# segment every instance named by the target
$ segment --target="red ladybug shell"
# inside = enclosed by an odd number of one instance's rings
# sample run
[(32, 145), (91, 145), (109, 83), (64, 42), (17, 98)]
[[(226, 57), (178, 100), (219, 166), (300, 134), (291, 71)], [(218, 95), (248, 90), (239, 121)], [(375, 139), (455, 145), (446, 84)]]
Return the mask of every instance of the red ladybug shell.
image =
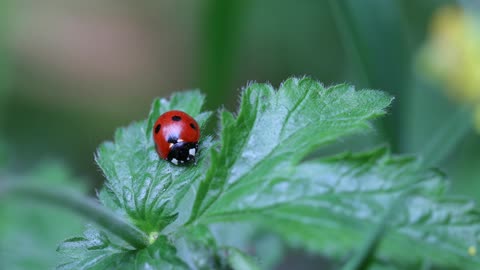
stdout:
[(200, 136), (200, 129), (198, 123), (191, 116), (184, 112), (176, 110), (172, 110), (161, 115), (157, 120), (153, 128), (153, 137), (158, 155), (163, 159), (168, 160), (176, 165), (193, 162), (195, 161), (195, 156), (198, 151), (198, 143)]

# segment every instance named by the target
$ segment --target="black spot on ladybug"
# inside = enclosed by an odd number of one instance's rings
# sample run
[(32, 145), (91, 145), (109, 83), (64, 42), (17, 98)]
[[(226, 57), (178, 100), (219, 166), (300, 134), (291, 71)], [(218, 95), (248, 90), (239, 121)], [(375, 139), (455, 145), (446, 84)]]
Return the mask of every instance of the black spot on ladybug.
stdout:
[(194, 124), (192, 123), (190, 123), (190, 126), (194, 129), (196, 130), (196, 128)]
[(181, 119), (181, 117), (179, 116), (173, 116), (172, 119), (174, 121), (180, 121)]
[(159, 123), (155, 128), (155, 133), (157, 134), (160, 130), (161, 126)]
[(178, 138), (176, 137), (169, 137), (167, 141), (169, 142), (167, 143), (171, 143), (176, 144), (178, 142)]

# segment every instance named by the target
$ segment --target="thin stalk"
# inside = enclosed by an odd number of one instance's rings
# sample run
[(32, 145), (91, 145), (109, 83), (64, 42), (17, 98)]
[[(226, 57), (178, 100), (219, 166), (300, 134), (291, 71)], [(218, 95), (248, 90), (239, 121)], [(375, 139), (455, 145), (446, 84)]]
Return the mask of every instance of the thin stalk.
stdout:
[(203, 0), (204, 8), (202, 15), (200, 27), (200, 51), (197, 71), (199, 84), (202, 90), (206, 91), (209, 97), (206, 104), (207, 108), (215, 108), (224, 103), (229, 96), (230, 91), (228, 91), (234, 78), (236, 62), (238, 61), (238, 50), (243, 30), (243, 21), (245, 17), (245, 13), (250, 3), (250, 0), (233, 0), (229, 1), (219, 0)]
[(84, 217), (96, 223), (125, 241), (137, 249), (145, 248), (148, 244), (148, 237), (144, 233), (134, 226), (124, 220), (108, 209), (91, 199), (68, 190), (54, 189), (46, 187), (38, 187), (23, 183), (17, 183), (5, 182), (0, 185), (0, 197), (8, 195), (23, 197), (41, 202), (44, 202), (67, 208)]
[[(404, 91), (398, 90), (404, 88), (405, 82), (406, 72), (409, 68), (409, 51), (400, 39), (398, 34), (391, 34), (388, 38), (394, 40), (398, 39), (395, 45), (396, 51), (391, 48), (382, 53), (374, 52), (373, 41), (377, 38), (372, 38), (370, 33), (366, 30), (365, 25), (373, 25), (373, 19), (368, 17), (363, 8), (357, 11), (357, 6), (360, 1), (342, 0), (329, 0), (329, 4), (335, 24), (338, 30), (342, 45), (350, 62), (354, 66), (353, 70), (355, 73), (357, 84), (360, 88), (371, 88), (376, 89), (389, 88), (391, 93), (399, 100), (403, 100)], [(381, 127), (380, 129), (382, 136), (390, 142), (390, 146), (394, 152), (397, 151), (400, 140), (397, 123), (400, 121), (402, 107), (400, 103), (393, 107), (389, 116), (378, 123)], [(389, 1), (391, 4), (387, 6), (380, 5), (371, 7), (372, 16), (378, 19), (384, 19), (383, 15), (372, 14), (376, 12), (382, 12), (385, 7), (388, 12), (392, 12), (393, 20), (384, 22), (389, 24), (395, 22), (387, 30), (386, 26), (381, 26), (382, 31), (393, 30), (401, 35), (407, 35), (407, 29), (401, 27), (401, 16), (395, 8), (395, 2)], [(396, 76), (391, 77), (390, 75), (376, 67), (380, 60), (384, 62), (394, 61), (394, 67), (391, 68)], [(381, 59), (383, 55), (396, 54), (394, 58)]]
[(371, 87), (372, 79), (368, 71), (371, 70), (370, 65), (367, 59), (367, 51), (364, 47), (354, 22), (353, 22), (351, 14), (347, 5), (344, 0), (329, 0), (329, 4), (331, 8), (334, 20), (340, 34), (340, 37), (343, 45), (350, 58), (354, 60), (358, 77), (363, 87)]
[(11, 71), (10, 56), (8, 52), (7, 45), (8, 44), (7, 39), (9, 35), (10, 30), (9, 25), (9, 21), (11, 17), (10, 1), (0, 1), (0, 133), (3, 133), (4, 126), (4, 122), (6, 119), (5, 112), (7, 97), (11, 81)]
[(472, 130), (472, 120), (471, 118), (472, 112), (470, 107), (460, 107), (440, 128), (433, 133), (432, 137), (421, 152), (424, 159), (425, 166), (433, 166), (437, 165), (447, 157), (458, 143)]

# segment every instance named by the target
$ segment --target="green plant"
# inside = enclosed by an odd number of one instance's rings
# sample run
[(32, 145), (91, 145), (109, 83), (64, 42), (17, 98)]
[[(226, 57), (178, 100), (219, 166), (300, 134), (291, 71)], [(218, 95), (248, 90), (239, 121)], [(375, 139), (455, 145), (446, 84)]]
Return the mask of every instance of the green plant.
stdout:
[[(106, 142), (99, 147), (96, 159), (106, 178), (106, 183), (97, 196), (105, 207), (85, 207), (84, 215), (93, 217), (102, 228), (90, 226), (83, 236), (71, 238), (59, 245), (59, 251), (67, 255), (67, 260), (58, 269), (260, 269), (263, 265), (234, 247), (219, 246), (209, 227), (213, 224), (250, 223), (276, 233), (287, 243), (346, 262), (354, 250), (365, 242), (368, 232), (374, 231), (360, 256), (354, 262), (347, 265), (347, 269), (364, 269), (370, 265), (380, 270), (394, 266), (406, 269), (416, 267), (426, 259), (432, 264), (444, 267), (474, 269), (480, 265), (480, 259), (471, 252), (480, 240), (480, 215), (471, 201), (446, 195), (447, 180), (439, 171), (425, 169), (418, 158), (391, 155), (385, 147), (358, 153), (319, 154), (318, 150), (343, 138), (372, 130), (369, 121), (384, 114), (393, 98), (379, 91), (367, 90), (355, 91), (350, 85), (339, 85), (327, 88), (310, 78), (287, 79), (277, 90), (267, 84), (249, 84), (242, 93), (239, 112), (235, 115), (225, 110), (219, 110), (221, 128), (216, 136), (205, 136), (201, 139), (198, 164), (181, 168), (158, 159), (151, 136), (154, 121), (164, 112), (173, 109), (182, 110), (193, 116), (204, 127), (213, 113), (201, 111), (205, 97), (198, 91), (177, 92), (169, 100), (155, 99), (147, 119), (117, 130), (113, 142)], [(124, 221), (109, 223), (112, 212)]]

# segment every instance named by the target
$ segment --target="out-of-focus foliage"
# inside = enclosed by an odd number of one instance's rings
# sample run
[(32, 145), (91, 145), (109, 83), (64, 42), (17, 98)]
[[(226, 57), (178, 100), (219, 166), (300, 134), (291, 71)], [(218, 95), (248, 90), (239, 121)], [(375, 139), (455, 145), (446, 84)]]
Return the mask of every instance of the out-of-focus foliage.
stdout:
[(233, 270), (260, 270), (261, 268), (259, 267), (257, 262), (249, 256), (245, 254), (241, 251), (237, 249), (233, 248), (228, 248), (226, 252), (229, 259), (229, 262)]
[[(0, 269), (23, 270), (36, 270), (53, 269), (60, 260), (60, 255), (55, 251), (58, 243), (74, 233), (80, 232), (83, 226), (81, 220), (74, 214), (58, 206), (45, 205), (23, 198), (2, 195), (0, 186), (0, 213), (1, 218), (0, 227)], [(79, 183), (79, 179), (73, 178), (70, 172), (58, 164), (52, 163), (46, 163), (28, 173), (20, 175), (14, 175), (5, 171), (0, 171), (0, 185), (5, 181), (27, 181), (34, 185), (49, 186), (53, 188), (73, 188), (79, 191), (85, 190), (84, 184)]]

